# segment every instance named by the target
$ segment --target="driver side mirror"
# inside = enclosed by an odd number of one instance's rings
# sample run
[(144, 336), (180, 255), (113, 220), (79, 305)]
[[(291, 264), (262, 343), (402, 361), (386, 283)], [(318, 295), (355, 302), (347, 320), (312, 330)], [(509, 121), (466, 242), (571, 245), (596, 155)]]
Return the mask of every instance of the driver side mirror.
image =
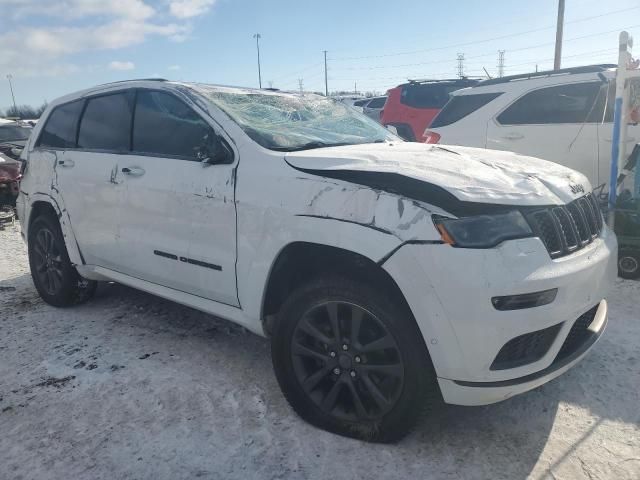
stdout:
[(217, 134), (211, 129), (204, 139), (203, 143), (197, 151), (197, 157), (203, 165), (228, 164), (233, 162), (233, 153), (230, 147), (227, 143), (221, 136)]

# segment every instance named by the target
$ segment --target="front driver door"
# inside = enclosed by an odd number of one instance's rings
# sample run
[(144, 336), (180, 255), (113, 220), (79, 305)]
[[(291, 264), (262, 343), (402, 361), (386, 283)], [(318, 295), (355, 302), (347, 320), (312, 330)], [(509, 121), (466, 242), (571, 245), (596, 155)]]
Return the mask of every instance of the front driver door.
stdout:
[(215, 164), (203, 164), (197, 156), (206, 139), (214, 134), (213, 129), (203, 117), (181, 99), (166, 91), (139, 89), (136, 94), (132, 138), (132, 152), (119, 165), (119, 172), (125, 184), (125, 194), (120, 225), (120, 243), (123, 254), (122, 272), (126, 274), (181, 291), (234, 306), (238, 305), (235, 277), (236, 243), (236, 214), (234, 196), (235, 163)]

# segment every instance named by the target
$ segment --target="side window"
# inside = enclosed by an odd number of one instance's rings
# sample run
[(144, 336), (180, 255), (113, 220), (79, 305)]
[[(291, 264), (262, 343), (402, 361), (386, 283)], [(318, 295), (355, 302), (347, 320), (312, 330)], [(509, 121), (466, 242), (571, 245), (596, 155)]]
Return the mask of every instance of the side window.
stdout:
[(54, 148), (75, 148), (76, 144), (76, 135), (78, 118), (81, 112), (84, 100), (79, 100), (56, 107), (49, 116), (39, 138), (38, 146)]
[(131, 93), (126, 92), (101, 96), (88, 99), (86, 107), (81, 119), (78, 137), (78, 148), (119, 151), (129, 151), (130, 137), (131, 107)]
[(472, 94), (464, 95), (455, 95), (451, 99), (433, 120), (429, 128), (434, 128), (446, 126), (454, 123), (469, 115), (489, 103), (503, 93), (498, 92), (496, 93)]
[(137, 93), (133, 130), (133, 150), (142, 153), (147, 153), (165, 156), (172, 156), (196, 160), (198, 151), (205, 143), (212, 129), (202, 118), (183, 102), (172, 95), (164, 92), (142, 90)]
[(538, 89), (525, 95), (516, 101), (497, 117), (498, 122), (503, 125), (545, 124), (584, 123), (590, 119), (590, 115), (596, 107), (595, 103), (601, 86), (600, 81), (587, 83), (569, 84)]
[(375, 98), (368, 103), (367, 108), (382, 108), (384, 105), (386, 101), (386, 97), (382, 97), (378, 98)]
[(429, 108), (439, 109), (443, 107), (449, 99), (449, 94), (462, 87), (451, 84), (410, 84), (403, 87), (401, 94), (401, 103), (414, 108), (420, 108), (424, 109)]

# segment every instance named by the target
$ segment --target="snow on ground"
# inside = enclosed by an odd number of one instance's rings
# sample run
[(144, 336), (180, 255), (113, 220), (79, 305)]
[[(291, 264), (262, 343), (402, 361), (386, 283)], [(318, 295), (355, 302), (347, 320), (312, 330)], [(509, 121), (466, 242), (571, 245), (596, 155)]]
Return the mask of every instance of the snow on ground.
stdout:
[(564, 376), (532, 392), (495, 405), (479, 408), (443, 406), (398, 445), (374, 445), (336, 436), (307, 425), (294, 414), (280, 394), (271, 366), (268, 342), (222, 320), (119, 285), (102, 284), (95, 299), (84, 306), (61, 310), (45, 305), (37, 295), (30, 278), (25, 250), (16, 227), (0, 231), (0, 479), (249, 479), (253, 478), (482, 479), (640, 479), (640, 282), (619, 281), (610, 297), (611, 315), (607, 333), (585, 360)]

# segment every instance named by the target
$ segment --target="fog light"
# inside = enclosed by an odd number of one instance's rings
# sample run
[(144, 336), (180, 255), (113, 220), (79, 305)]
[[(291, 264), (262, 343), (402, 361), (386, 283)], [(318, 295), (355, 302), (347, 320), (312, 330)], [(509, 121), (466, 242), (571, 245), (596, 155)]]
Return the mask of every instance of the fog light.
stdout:
[(492, 297), (491, 302), (496, 309), (501, 311), (523, 309), (536, 307), (549, 304), (553, 302), (557, 295), (558, 289), (556, 288), (537, 292), (515, 295)]

